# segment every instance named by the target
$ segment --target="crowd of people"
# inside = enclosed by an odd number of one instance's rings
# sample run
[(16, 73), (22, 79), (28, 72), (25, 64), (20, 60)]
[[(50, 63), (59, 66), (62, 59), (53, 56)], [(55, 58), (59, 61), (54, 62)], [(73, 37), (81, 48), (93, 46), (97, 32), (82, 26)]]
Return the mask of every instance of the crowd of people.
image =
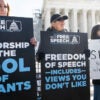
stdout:
[[(62, 33), (67, 32), (67, 29), (64, 29), (65, 21), (66, 20), (68, 20), (68, 16), (66, 15), (65, 15), (56, 14), (52, 15), (50, 20), (51, 26), (45, 31), (49, 32), (53, 33), (51, 32), (56, 33)], [(10, 7), (6, 0), (0, 0), (0, 16), (10, 16)], [(100, 80), (93, 80), (94, 90), (94, 100), (100, 100)], [(95, 25), (91, 30), (91, 39), (100, 39), (100, 25)], [(38, 51), (36, 54), (38, 55), (36, 55), (37, 57), (38, 62), (39, 61), (44, 57), (42, 52), (40, 51), (42, 51), (41, 48), (41, 43), (40, 43)], [(37, 46), (37, 42), (35, 38), (33, 36), (30, 40), (30, 43), (35, 46)]]

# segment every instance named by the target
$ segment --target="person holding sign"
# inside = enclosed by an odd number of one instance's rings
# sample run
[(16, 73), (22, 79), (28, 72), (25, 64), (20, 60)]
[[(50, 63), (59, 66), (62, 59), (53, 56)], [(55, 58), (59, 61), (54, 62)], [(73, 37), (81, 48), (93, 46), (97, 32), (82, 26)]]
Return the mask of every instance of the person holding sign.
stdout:
[(66, 28), (65, 30), (64, 28), (65, 22), (64, 21), (68, 19), (68, 16), (65, 15), (55, 14), (53, 15), (52, 16), (50, 20), (51, 25), (52, 26), (47, 29), (47, 31), (48, 31), (52, 32), (50, 31), (55, 32), (67, 32)]
[[(55, 33), (62, 33), (67, 32), (67, 29), (64, 29), (65, 21), (66, 19), (67, 21), (68, 17), (67, 15), (53, 14), (51, 17), (50, 21), (51, 25), (46, 31), (48, 32)], [(41, 61), (44, 57), (44, 54), (41, 48), (41, 43), (40, 43), (38, 51), (36, 55), (37, 61)]]
[[(1, 100), (5, 100), (5, 98), (7, 98), (11, 100), (17, 100), (21, 98), (22, 98), (25, 100), (27, 100), (27, 98), (30, 100), (36, 100), (36, 92), (35, 75), (35, 64), (34, 53), (34, 49), (30, 44), (29, 42), (31, 41), (30, 39), (33, 35), (33, 31), (32, 18), (13, 17), (9, 17), (8, 18), (10, 9), (8, 3), (5, 1), (7, 0), (0, 0), (0, 26), (2, 27), (0, 30), (0, 64), (1, 62), (0, 71), (0, 96)], [(32, 44), (35, 45), (36, 43), (35, 38), (33, 41), (32, 39)], [(23, 32), (21, 29), (21, 28), (24, 30)], [(24, 78), (25, 74), (27, 76)], [(9, 27), (7, 27), (8, 25), (9, 23)], [(13, 30), (14, 28), (15, 30), (15, 31)], [(24, 98), (23, 96), (24, 94)], [(28, 22), (30, 23), (27, 23)], [(26, 28), (27, 27), (29, 28)], [(19, 31), (20, 30), (22, 31)], [(19, 34), (20, 33), (22, 34)]]
[[(94, 90), (94, 100), (100, 100), (100, 79), (98, 80), (93, 80)], [(91, 39), (100, 39), (100, 25), (95, 25), (92, 29), (91, 35)]]
[[(0, 0), (0, 16), (9, 16), (10, 12), (10, 7), (6, 0)], [(35, 46), (37, 45), (37, 43), (36, 39), (32, 37), (30, 40), (30, 43)]]
[[(67, 32), (67, 29), (64, 29), (65, 22), (64, 21), (68, 19), (68, 16), (64, 15), (57, 14), (53, 14), (51, 17), (50, 21), (51, 25), (46, 31), (48, 32), (55, 33), (62, 33)], [(37, 61), (39, 61), (43, 59), (44, 58), (44, 54), (41, 49), (41, 44), (40, 42), (39, 48), (36, 54)], [(34, 46), (34, 38), (33, 39), (32, 37), (31, 42)]]

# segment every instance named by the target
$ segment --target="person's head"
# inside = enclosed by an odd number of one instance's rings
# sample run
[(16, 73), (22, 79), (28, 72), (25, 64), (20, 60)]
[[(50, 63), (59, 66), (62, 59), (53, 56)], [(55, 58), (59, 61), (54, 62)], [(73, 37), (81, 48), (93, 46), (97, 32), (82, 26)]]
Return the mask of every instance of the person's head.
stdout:
[(68, 19), (68, 16), (64, 16), (59, 14), (56, 14), (52, 15), (52, 16), (50, 20), (51, 24), (51, 27), (58, 31), (62, 31), (64, 29), (64, 25), (65, 25), (64, 21)]
[(91, 35), (91, 39), (100, 39), (100, 25), (95, 25), (92, 29)]
[(6, 0), (0, 0), (0, 16), (9, 16), (9, 13), (10, 9), (8, 4)]

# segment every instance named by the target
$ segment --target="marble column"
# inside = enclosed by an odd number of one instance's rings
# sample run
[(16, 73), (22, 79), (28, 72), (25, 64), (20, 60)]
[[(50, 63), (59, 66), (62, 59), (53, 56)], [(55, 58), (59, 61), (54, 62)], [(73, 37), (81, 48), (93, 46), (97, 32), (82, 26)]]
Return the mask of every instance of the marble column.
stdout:
[(87, 32), (87, 10), (82, 10), (82, 28), (81, 26), (82, 32)]
[(100, 24), (100, 15), (99, 11), (96, 11), (96, 19), (95, 17), (96, 21), (95, 24)]
[(45, 31), (49, 26), (50, 28), (50, 20), (51, 14), (50, 13), (50, 9), (46, 9), (45, 22)]
[(60, 12), (59, 8), (55, 8), (55, 14), (59, 14)]
[(91, 16), (92, 24), (92, 28), (94, 26), (96, 21), (95, 16), (95, 10), (92, 10), (91, 12)]
[(77, 32), (78, 30), (77, 25), (78, 27), (77, 20), (78, 22), (77, 17), (77, 10), (75, 9), (73, 10), (72, 11), (72, 30), (73, 32)]
[[(65, 30), (66, 28), (69, 32), (69, 19), (65, 20)], [(69, 10), (67, 9), (64, 10), (64, 15), (67, 15), (68, 17)]]

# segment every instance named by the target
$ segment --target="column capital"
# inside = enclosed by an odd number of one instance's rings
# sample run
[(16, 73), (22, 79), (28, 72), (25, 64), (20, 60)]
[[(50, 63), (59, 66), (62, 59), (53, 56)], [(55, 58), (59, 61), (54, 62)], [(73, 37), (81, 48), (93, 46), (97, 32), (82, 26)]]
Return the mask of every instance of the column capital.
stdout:
[(87, 9), (82, 9), (82, 12), (87, 12), (89, 10)]
[(67, 11), (71, 10), (66, 8), (63, 10)]
[(92, 9), (91, 12), (96, 12), (96, 10), (94, 9)]
[(47, 12), (51, 10), (50, 8), (47, 8), (46, 11)]
[(58, 13), (59, 15), (60, 9), (61, 8), (55, 8), (55, 13)]
[(55, 10), (59, 10), (61, 8), (57, 8), (56, 6)]
[(72, 12), (76, 12), (77, 14), (78, 10), (79, 9), (73, 9)]
[(64, 9), (64, 13), (67, 14), (69, 13), (69, 9)]
[(43, 10), (45, 11), (43, 12), (47, 12), (46, 13), (51, 10), (51, 8), (47, 8)]

